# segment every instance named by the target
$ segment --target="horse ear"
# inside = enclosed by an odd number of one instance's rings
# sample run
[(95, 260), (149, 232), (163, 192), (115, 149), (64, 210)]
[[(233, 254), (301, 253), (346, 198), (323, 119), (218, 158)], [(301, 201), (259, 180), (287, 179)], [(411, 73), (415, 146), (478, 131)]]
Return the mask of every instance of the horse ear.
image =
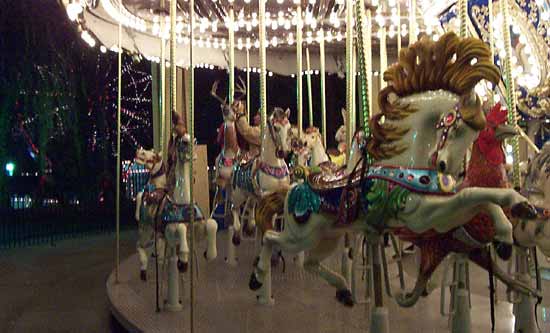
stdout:
[(178, 124), (178, 121), (179, 123), (181, 119), (181, 115), (174, 111), (172, 111), (172, 122), (174, 125)]
[(393, 92), (392, 92), (390, 93), (389, 93), (387, 97), (387, 101), (391, 104), (394, 104), (399, 98), (397, 94)]
[(285, 114), (288, 119), (290, 116), (290, 112), (291, 112), (289, 108), (288, 107), (285, 111)]
[(346, 124), (347, 118), (347, 112), (345, 108), (343, 108), (342, 107), (341, 112), (343, 119), (343, 123)]

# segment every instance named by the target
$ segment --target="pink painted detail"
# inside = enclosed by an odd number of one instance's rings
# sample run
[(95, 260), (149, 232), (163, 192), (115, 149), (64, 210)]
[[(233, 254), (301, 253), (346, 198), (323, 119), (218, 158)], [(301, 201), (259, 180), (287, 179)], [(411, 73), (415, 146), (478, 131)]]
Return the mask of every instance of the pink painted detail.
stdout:
[(259, 170), (261, 171), (265, 174), (273, 177), (279, 179), (285, 178), (285, 177), (289, 176), (289, 171), (287, 166), (285, 163), (283, 166), (279, 167), (270, 166), (264, 162), (260, 162), (259, 166)]

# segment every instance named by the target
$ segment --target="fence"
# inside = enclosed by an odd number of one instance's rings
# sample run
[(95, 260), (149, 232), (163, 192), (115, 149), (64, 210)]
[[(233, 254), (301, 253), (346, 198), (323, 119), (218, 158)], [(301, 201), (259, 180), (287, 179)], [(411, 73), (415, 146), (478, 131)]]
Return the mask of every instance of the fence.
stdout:
[[(63, 239), (84, 237), (91, 234), (108, 233), (115, 231), (115, 214), (114, 205), (102, 205), (98, 203), (81, 203), (77, 205), (53, 205), (45, 207), (34, 207), (22, 209), (0, 209), (0, 249), (23, 247), (44, 244), (55, 246), (56, 242)], [(121, 208), (121, 229), (132, 229), (137, 225), (133, 217), (132, 204), (124, 202)]]

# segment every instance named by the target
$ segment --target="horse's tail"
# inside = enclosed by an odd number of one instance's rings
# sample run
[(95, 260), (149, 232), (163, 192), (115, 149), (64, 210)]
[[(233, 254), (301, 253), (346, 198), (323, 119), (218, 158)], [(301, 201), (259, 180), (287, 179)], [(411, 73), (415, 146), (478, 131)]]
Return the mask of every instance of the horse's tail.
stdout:
[(265, 196), (260, 199), (257, 205), (256, 210), (255, 219), (258, 227), (263, 235), (267, 230), (272, 230), (273, 228), (272, 222), (275, 215), (280, 215), (284, 214), (284, 206), (288, 189), (282, 189)]

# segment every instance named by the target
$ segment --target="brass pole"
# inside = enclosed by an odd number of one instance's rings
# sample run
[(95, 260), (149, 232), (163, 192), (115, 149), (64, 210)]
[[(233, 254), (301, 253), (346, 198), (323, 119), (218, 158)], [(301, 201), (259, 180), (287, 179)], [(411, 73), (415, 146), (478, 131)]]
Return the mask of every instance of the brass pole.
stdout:
[(296, 69), (297, 95), (296, 93), (297, 101), (297, 109), (298, 127), (299, 135), (300, 137), (303, 129), (303, 120), (302, 93), (302, 24), (303, 26), (302, 17), (302, 13), (301, 4), (298, 4), (296, 10), (297, 21), (296, 28)]
[(267, 70), (266, 67), (266, 33), (265, 22), (266, 0), (259, 0), (259, 30), (260, 46), (259, 50), (260, 60), (260, 100), (261, 110), (260, 114), (261, 118), (261, 132), (263, 137), (266, 128), (267, 114), (267, 102), (266, 79)]
[[(117, 101), (117, 143), (116, 166), (116, 258), (115, 281), (117, 284), (119, 281), (120, 251), (120, 191), (121, 169), (121, 158), (120, 154), (121, 138), (121, 102), (122, 80), (122, 23), (119, 19), (118, 30), (118, 78)], [(119, 14), (122, 15), (122, 4), (119, 2)]]
[(190, 155), (191, 155), (189, 176), (190, 200), (191, 207), (190, 222), (191, 229), (190, 236), (190, 251), (192, 259), (190, 261), (190, 329), (191, 333), (195, 331), (194, 319), (195, 311), (195, 278), (196, 262), (193, 260), (195, 252), (195, 215), (194, 206), (195, 202), (194, 197), (194, 173), (193, 169), (194, 165), (194, 113), (194, 67), (193, 54), (194, 26), (194, 0), (189, 0), (189, 35), (190, 39), (189, 48), (189, 91), (188, 98), (189, 104), (187, 117), (187, 129), (191, 140), (189, 144), (190, 148)]
[(232, 2), (229, 8), (229, 18), (230, 26), (228, 30), (229, 38), (228, 37), (229, 43), (229, 83), (228, 100), (230, 105), (234, 102), (234, 94), (235, 72), (235, 49), (234, 26), (234, 10)]
[(350, 154), (352, 138), (351, 128), (352, 124), (353, 108), (353, 100), (355, 96), (353, 89), (353, 82), (355, 74), (353, 71), (353, 21), (353, 0), (346, 0), (346, 107), (347, 111), (346, 132), (346, 143), (347, 147), (346, 152), (346, 157), (349, 158)]
[(309, 123), (309, 127), (313, 127), (314, 125), (313, 118), (313, 114), (312, 93), (311, 72), (310, 58), (309, 49), (310, 48), (306, 47), (306, 60), (307, 74), (306, 74), (308, 94), (308, 109)]
[(325, 35), (323, 30), (321, 30), (320, 49), (320, 73), (321, 95), (321, 99), (322, 127), (322, 131), (323, 141), (324, 147), (327, 147), (326, 138), (326, 92), (325, 59), (325, 42), (324, 44)]

